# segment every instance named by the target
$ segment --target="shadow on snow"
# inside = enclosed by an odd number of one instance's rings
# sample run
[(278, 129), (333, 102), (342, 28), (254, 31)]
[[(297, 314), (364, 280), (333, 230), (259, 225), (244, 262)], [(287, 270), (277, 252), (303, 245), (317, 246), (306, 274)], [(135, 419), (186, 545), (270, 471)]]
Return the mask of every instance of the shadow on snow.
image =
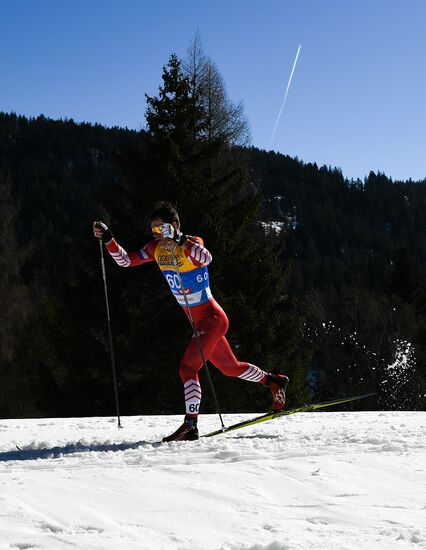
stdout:
[(160, 442), (155, 442), (139, 441), (134, 443), (106, 444), (92, 444), (86, 445), (81, 443), (69, 444), (62, 447), (58, 446), (50, 448), (44, 448), (40, 449), (28, 448), (19, 449), (12, 451), (0, 452), (0, 462), (44, 459), (61, 458), (65, 455), (76, 453), (93, 452), (116, 452), (130, 450), (142, 449), (147, 447), (154, 448), (163, 444)]

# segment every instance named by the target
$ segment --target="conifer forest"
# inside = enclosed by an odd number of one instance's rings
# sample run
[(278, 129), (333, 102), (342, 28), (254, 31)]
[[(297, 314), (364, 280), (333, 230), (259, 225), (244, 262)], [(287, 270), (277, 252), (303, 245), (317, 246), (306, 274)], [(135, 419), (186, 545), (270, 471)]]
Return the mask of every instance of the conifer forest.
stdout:
[[(354, 406), (392, 410), (425, 410), (426, 367), (426, 181), (394, 181), (382, 173), (371, 172), (364, 180), (347, 180), (340, 169), (318, 165), (250, 146), (250, 128), (242, 105), (229, 100), (222, 77), (213, 62), (195, 45), (184, 60), (172, 54), (163, 68), (158, 94), (146, 97), (143, 129), (139, 131), (43, 117), (28, 118), (12, 113), (0, 113), (0, 225), (1, 229), (0, 280), (0, 416), (5, 418), (114, 415), (114, 401), (99, 244), (92, 233), (92, 220), (103, 220), (126, 251), (139, 250), (150, 237), (150, 214), (156, 201), (169, 200), (178, 207), (183, 233), (202, 237), (214, 260), (209, 268), (213, 294), (231, 319), (228, 337), (237, 357), (272, 372), (285, 372), (291, 379), (288, 395), (289, 406), (377, 391), (374, 401), (359, 402)], [(121, 409), (122, 414), (176, 414), (184, 411), (178, 364), (192, 331), (154, 262), (128, 270), (118, 267), (105, 250), (105, 257)], [(265, 411), (269, 398), (257, 385), (226, 378), (212, 366), (210, 371), (223, 412)], [(201, 413), (214, 411), (204, 373), (200, 371), (204, 394)]]

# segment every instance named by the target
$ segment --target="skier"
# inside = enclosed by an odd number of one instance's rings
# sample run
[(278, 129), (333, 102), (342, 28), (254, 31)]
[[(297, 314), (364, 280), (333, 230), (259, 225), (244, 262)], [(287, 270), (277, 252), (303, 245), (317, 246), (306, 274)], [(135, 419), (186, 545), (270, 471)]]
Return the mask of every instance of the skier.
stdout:
[[(238, 361), (233, 353), (225, 336), (229, 325), (225, 312), (212, 296), (209, 284), (208, 266), (212, 260), (212, 255), (204, 246), (203, 240), (199, 237), (184, 235), (180, 230), (180, 220), (176, 210), (169, 202), (160, 202), (155, 205), (151, 218), (152, 239), (138, 251), (128, 253), (117, 243), (107, 225), (97, 220), (93, 225), (95, 237), (103, 240), (108, 251), (117, 264), (123, 267), (137, 266), (152, 261), (156, 261), (172, 292), (190, 320), (192, 316), (205, 359), (209, 361), (225, 375), (235, 377), (269, 387), (272, 397), (272, 410), (277, 411), (283, 410), (285, 403), (285, 394), (289, 380), (286, 375), (268, 373), (253, 364)], [(185, 405), (186, 411), (183, 424), (172, 435), (162, 438), (166, 442), (198, 439), (197, 421), (201, 399), (201, 388), (198, 377), (198, 372), (203, 364), (201, 353), (194, 334), (186, 349), (180, 365), (179, 374), (184, 386)], [(181, 289), (177, 267), (185, 289)]]

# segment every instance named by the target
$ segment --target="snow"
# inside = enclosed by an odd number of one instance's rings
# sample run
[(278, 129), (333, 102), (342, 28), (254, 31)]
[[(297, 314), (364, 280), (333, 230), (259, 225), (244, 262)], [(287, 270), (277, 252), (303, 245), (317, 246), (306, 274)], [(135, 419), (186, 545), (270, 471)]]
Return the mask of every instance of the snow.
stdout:
[(284, 229), (286, 225), (284, 222), (276, 221), (273, 221), (269, 222), (260, 222), (260, 223), (267, 234), (268, 234), (272, 231), (276, 234), (278, 234)]
[[(118, 429), (114, 418), (0, 420), (0, 549), (166, 550), (273, 550), (426, 549), (426, 412), (323, 412), (299, 414), (200, 441), (164, 444), (158, 442), (179, 425), (182, 417), (124, 417), (122, 430)], [(219, 420), (211, 414), (200, 417), (200, 429), (205, 433), (219, 427)], [(224, 415), (228, 425), (252, 415)]]

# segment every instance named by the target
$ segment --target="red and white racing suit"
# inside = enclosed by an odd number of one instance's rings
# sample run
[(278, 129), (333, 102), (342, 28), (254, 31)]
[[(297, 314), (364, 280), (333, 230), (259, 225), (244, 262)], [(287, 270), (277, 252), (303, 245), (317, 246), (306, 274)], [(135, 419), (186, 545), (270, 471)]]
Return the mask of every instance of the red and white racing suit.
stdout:
[[(173, 253), (177, 261), (184, 288), (182, 289), (171, 252), (158, 241), (153, 240), (137, 251), (127, 253), (113, 238), (106, 246), (109, 252), (118, 265), (125, 267), (137, 266), (152, 261), (156, 261), (176, 299), (189, 317), (183, 293), (185, 293), (204, 354), (205, 359), (209, 361), (226, 375), (243, 379), (247, 381), (265, 383), (268, 375), (258, 367), (249, 363), (237, 361), (225, 336), (229, 326), (228, 319), (223, 309), (214, 299), (210, 289), (208, 267), (212, 260), (212, 254), (205, 248), (202, 238), (190, 236), (184, 246), (176, 246)], [(201, 388), (198, 377), (198, 372), (203, 364), (201, 354), (194, 336), (187, 347), (181, 362), (179, 373), (184, 385), (186, 415), (194, 418), (198, 415), (201, 398)]]

